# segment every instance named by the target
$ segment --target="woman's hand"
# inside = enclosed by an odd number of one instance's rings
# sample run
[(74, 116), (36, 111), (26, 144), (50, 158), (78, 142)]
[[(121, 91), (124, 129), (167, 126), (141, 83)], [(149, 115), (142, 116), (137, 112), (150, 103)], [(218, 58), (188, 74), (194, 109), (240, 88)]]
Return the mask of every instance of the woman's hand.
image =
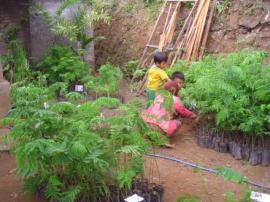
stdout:
[(197, 115), (196, 114), (192, 114), (190, 118), (195, 119), (197, 118)]

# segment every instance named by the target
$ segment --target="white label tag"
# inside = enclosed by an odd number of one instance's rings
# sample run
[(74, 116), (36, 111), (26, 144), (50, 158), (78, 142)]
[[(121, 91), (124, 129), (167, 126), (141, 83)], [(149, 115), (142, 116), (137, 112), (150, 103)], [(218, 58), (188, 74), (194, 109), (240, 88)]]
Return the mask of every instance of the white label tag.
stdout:
[(84, 86), (82, 85), (75, 85), (75, 91), (78, 92), (83, 92), (84, 90)]
[(135, 194), (123, 200), (126, 202), (140, 202), (144, 200), (144, 198), (139, 196), (136, 194)]
[(50, 106), (49, 105), (46, 101), (44, 104), (44, 108), (47, 109), (49, 109)]
[(270, 202), (270, 195), (262, 193), (256, 192), (252, 192), (251, 195), (251, 199), (257, 202)]

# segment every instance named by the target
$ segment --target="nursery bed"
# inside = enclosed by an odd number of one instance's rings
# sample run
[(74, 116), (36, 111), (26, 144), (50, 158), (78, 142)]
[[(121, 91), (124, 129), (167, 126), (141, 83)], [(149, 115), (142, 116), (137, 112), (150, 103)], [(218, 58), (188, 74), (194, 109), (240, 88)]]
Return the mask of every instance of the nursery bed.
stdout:
[(235, 159), (248, 161), (252, 165), (257, 165), (261, 164), (264, 166), (270, 166), (270, 149), (269, 144), (270, 138), (264, 138), (264, 140), (260, 139), (252, 140), (252, 137), (248, 138), (247, 136), (239, 134), (227, 134), (221, 131), (222, 132), (215, 131), (208, 126), (204, 124), (199, 124), (196, 128), (196, 132), (195, 132), (197, 144), (202, 147), (212, 149), (218, 152), (225, 153), (230, 153)]
[[(186, 194), (197, 195), (204, 201), (209, 201), (209, 197), (213, 201), (224, 201), (223, 193), (230, 191), (234, 191), (237, 196), (241, 195), (242, 187), (233, 183), (226, 182), (220, 177), (219, 177), (205, 173), (200, 173), (205, 179), (208, 192), (208, 195), (202, 189), (200, 181), (200, 174), (193, 172), (193, 170), (189, 168), (185, 168), (174, 163), (159, 159), (146, 158), (146, 164), (145, 168), (146, 172), (145, 177), (151, 183), (161, 184), (165, 188), (163, 201), (170, 202), (174, 202), (181, 195)], [(188, 160), (212, 168), (220, 166), (228, 166), (243, 174), (252, 180), (264, 184), (269, 184), (270, 174), (269, 167), (255, 166), (251, 166), (242, 161), (235, 160), (231, 155), (224, 153), (220, 153), (207, 149), (199, 147), (194, 139), (194, 132), (195, 125), (187, 120), (185, 120), (181, 129), (173, 139), (176, 144), (176, 149), (162, 149), (162, 148), (155, 150), (157, 153), (169, 155)], [(0, 166), (0, 197), (7, 202), (21, 201), (24, 202), (44, 202), (40, 199), (26, 197), (21, 194), (21, 183), (16, 179), (16, 175), (14, 171), (16, 167), (14, 157), (6, 153), (0, 153), (0, 163), (5, 162), (5, 166)], [(139, 190), (137, 193), (141, 193)]]

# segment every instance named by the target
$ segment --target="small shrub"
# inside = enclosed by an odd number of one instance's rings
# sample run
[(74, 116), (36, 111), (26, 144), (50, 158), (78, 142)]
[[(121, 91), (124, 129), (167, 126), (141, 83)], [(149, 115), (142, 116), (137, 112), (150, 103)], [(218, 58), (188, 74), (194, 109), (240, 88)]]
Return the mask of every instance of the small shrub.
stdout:
[(269, 109), (270, 95), (270, 86), (268, 81), (270, 80), (270, 68), (262, 65), (262, 61), (266, 55), (264, 52), (246, 50), (236, 53), (231, 53), (227, 55), (209, 56), (205, 57), (202, 62), (191, 62), (188, 69), (186, 64), (181, 62), (169, 71), (182, 70), (186, 75), (186, 87), (182, 91), (181, 95), (185, 98), (185, 102), (196, 107), (201, 115), (214, 114), (216, 126), (220, 129), (227, 131), (239, 131), (247, 135), (267, 136), (269, 133), (269, 121), (270, 113)]
[(6, 55), (0, 56), (0, 61), (3, 65), (3, 69), (5, 78), (11, 83), (14, 83), (19, 81), (28, 80), (31, 78), (31, 74), (29, 64), (26, 55), (25, 51), (21, 42), (17, 39), (17, 35), (19, 31), (16, 27), (11, 26), (6, 30), (8, 46), (8, 51)]
[(117, 67), (111, 64), (105, 64), (100, 67), (98, 71), (99, 72), (98, 76), (89, 78), (89, 80), (86, 85), (87, 89), (90, 90), (91, 90), (97, 93), (104, 94), (104, 92), (108, 96), (113, 95), (111, 94), (116, 93), (119, 88), (120, 81), (122, 80), (123, 76), (123, 75), (120, 69)]
[[(77, 106), (69, 102), (56, 102), (53, 98), (53, 89), (31, 84), (26, 85), (17, 83), (13, 86), (12, 93), (13, 104), (17, 108), (1, 123), (14, 125), (10, 132), (12, 139), (12, 143), (17, 162), (17, 175), (22, 178), (24, 182), (23, 190), (28, 193), (32, 193), (41, 192), (49, 201), (92, 201), (99, 200), (110, 197), (110, 187), (114, 186), (120, 189), (126, 189), (130, 188), (133, 178), (139, 175), (143, 172), (143, 155), (146, 151), (147, 147), (152, 144), (149, 140), (153, 140), (155, 145), (160, 145), (161, 141), (156, 133), (152, 132), (140, 117), (136, 104), (126, 105), (121, 104), (118, 99), (103, 97), (91, 102), (87, 102)], [(105, 108), (109, 109), (113, 108), (118, 110), (117, 116), (108, 117), (104, 116), (100, 110)], [(67, 96), (72, 100), (76, 100), (80, 95), (72, 93)], [(44, 108), (44, 102), (49, 102), (49, 107)]]
[(202, 202), (202, 201), (199, 197), (195, 196), (187, 195), (183, 195), (185, 196), (181, 196), (181, 197), (177, 199), (177, 202)]
[(50, 48), (47, 53), (43, 60), (37, 66), (38, 70), (47, 75), (48, 83), (51, 84), (58, 82), (64, 82), (68, 84), (72, 84), (81, 80), (88, 74), (88, 68), (87, 66), (82, 60), (72, 49), (68, 47), (55, 46), (51, 48)]

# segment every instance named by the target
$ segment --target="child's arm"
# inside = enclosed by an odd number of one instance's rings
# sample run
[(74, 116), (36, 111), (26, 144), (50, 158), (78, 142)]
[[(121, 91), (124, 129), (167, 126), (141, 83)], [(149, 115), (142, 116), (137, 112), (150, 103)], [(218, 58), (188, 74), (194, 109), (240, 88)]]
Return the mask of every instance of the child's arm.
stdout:
[(178, 97), (174, 97), (174, 109), (183, 116), (185, 117), (192, 118), (196, 118), (196, 114), (195, 114), (187, 109), (187, 107), (186, 109), (184, 105), (183, 105)]
[(160, 77), (163, 82), (166, 82), (170, 80), (167, 74), (163, 69), (161, 72), (160, 70)]

